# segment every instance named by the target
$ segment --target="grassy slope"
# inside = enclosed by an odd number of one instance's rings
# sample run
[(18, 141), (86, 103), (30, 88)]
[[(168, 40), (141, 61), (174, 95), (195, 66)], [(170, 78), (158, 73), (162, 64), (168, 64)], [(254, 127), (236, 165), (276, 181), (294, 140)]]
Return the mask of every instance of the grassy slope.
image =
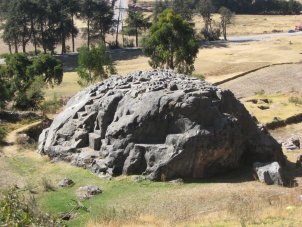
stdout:
[[(176, 184), (144, 181), (140, 183), (132, 181), (131, 177), (120, 177), (109, 181), (103, 180), (91, 174), (89, 170), (84, 170), (65, 163), (50, 163), (47, 157), (42, 157), (32, 149), (20, 148), (13, 146), (5, 149), (6, 155), (5, 162), (9, 164), (5, 167), (7, 172), (17, 175), (21, 180), (17, 184), (22, 187), (29, 187), (39, 193), (35, 195), (39, 204), (43, 210), (58, 214), (71, 210), (74, 204), (72, 200), (76, 199), (75, 192), (78, 187), (91, 184), (99, 186), (104, 192), (100, 195), (83, 202), (90, 212), (80, 210), (75, 213), (74, 219), (68, 222), (68, 226), (98, 226), (121, 226), (127, 224), (132, 225), (171, 226), (183, 225), (194, 226), (207, 226), (211, 225), (228, 226), (237, 226), (242, 222), (258, 226), (270, 226), (274, 224), (283, 225), (300, 226), (302, 222), (299, 214), (302, 210), (301, 204), (297, 200), (297, 195), (302, 192), (302, 188), (285, 188), (273, 186), (269, 187), (252, 180), (250, 169), (230, 173), (222, 177), (203, 181), (191, 182), (184, 184)], [(49, 183), (54, 185), (65, 176), (72, 179), (77, 183), (74, 187), (66, 189), (58, 189), (52, 192), (43, 192), (42, 179), (46, 177)], [(289, 160), (294, 160), (298, 152), (292, 152), (288, 154)], [(14, 183), (7, 178), (7, 182), (2, 182), (1, 186)], [(294, 206), (288, 211), (287, 206)]]

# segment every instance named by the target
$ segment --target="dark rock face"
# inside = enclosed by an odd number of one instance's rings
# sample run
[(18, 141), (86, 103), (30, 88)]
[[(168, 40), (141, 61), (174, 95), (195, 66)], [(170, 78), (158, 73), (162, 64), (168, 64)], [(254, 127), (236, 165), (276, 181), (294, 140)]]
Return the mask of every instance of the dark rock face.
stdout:
[(68, 103), (64, 111), (55, 118), (51, 126), (40, 135), (39, 144), (39, 152), (53, 158), (64, 160), (85, 168), (90, 168), (96, 174), (103, 176), (115, 176), (123, 174), (133, 175), (142, 174), (153, 180), (182, 178), (201, 178), (218, 174), (237, 167), (244, 160), (251, 162), (258, 161), (284, 161), (280, 145), (262, 128), (258, 127), (255, 121), (243, 106), (230, 91), (224, 91), (204, 81), (167, 71), (135, 72), (124, 77), (114, 76), (107, 80), (84, 90), (73, 97)]

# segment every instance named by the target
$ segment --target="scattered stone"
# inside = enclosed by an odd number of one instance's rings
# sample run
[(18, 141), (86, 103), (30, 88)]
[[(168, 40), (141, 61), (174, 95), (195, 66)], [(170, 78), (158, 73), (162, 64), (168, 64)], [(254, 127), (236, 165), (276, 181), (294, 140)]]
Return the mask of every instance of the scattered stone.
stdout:
[(258, 102), (258, 100), (256, 99), (249, 99), (251, 100), (246, 100), (246, 102), (250, 102), (254, 104), (257, 104)]
[(92, 185), (88, 185), (90, 186), (84, 186), (79, 188), (76, 192), (77, 197), (79, 197), (81, 199), (88, 199), (98, 194), (102, 193), (102, 191), (99, 187)]
[(204, 81), (195, 78), (165, 70), (153, 70), (155, 71), (133, 73), (126, 76), (113, 76), (99, 84), (88, 87), (70, 99), (63, 112), (56, 116), (50, 127), (43, 131), (39, 140), (39, 152), (53, 159), (60, 159), (81, 167), (91, 169), (93, 173), (100, 176), (139, 175), (144, 174), (148, 179), (155, 180), (183, 178), (203, 178), (213, 176), (238, 167), (243, 159), (250, 163), (257, 161), (278, 161), (284, 164), (284, 157), (280, 145), (272, 138), (268, 132), (258, 127), (255, 120), (229, 90), (222, 90)]
[(269, 99), (260, 99), (260, 101), (265, 103), (268, 104), (271, 102)]
[(170, 183), (177, 184), (183, 184), (184, 183), (183, 179), (179, 178), (177, 179), (176, 179), (169, 181)]
[(260, 182), (265, 183), (268, 185), (272, 185), (274, 184), (283, 186), (285, 181), (284, 180), (284, 174), (278, 162), (267, 163), (263, 163), (257, 162), (253, 164), (253, 166), (254, 170)]
[(108, 174), (101, 173), (97, 175), (98, 177), (105, 180), (110, 180), (108, 181), (112, 180), (113, 177), (112, 176)]
[(131, 177), (134, 182), (141, 182), (146, 180), (146, 177), (139, 175), (135, 175)]
[(58, 186), (61, 187), (71, 187), (75, 184), (73, 180), (70, 179), (65, 177), (65, 178), (58, 183)]
[(256, 107), (260, 108), (258, 109), (265, 110), (270, 109), (270, 107), (268, 106), (261, 105)]
[(29, 144), (30, 142), (30, 138), (27, 134), (21, 133), (19, 134), (17, 134), (17, 138), (16, 139), (17, 144), (24, 145)]
[(300, 136), (294, 135), (292, 136), (284, 142), (282, 144), (282, 148), (288, 150), (297, 150), (302, 149), (302, 137)]

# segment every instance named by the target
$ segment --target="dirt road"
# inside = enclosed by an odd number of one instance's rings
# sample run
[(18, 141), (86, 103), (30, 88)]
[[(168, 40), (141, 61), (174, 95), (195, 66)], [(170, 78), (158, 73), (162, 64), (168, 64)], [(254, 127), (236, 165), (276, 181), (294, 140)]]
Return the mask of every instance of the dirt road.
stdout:
[(17, 138), (17, 134), (27, 129), (40, 123), (41, 122), (36, 122), (22, 127), (9, 133), (6, 137), (6, 143), (10, 145), (5, 146), (2, 148), (2, 152), (0, 154), (0, 189), (9, 186), (13, 185), (17, 185), (21, 187), (25, 185), (24, 179), (13, 171), (12, 170), (9, 165), (9, 158), (13, 158), (18, 151), (19, 149), (18, 145), (15, 143)]

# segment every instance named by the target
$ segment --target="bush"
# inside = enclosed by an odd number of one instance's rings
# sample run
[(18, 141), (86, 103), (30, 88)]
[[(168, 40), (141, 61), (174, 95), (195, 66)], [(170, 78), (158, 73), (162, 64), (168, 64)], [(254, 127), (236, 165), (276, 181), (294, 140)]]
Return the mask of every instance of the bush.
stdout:
[(205, 28), (204, 27), (201, 31), (201, 36), (202, 36), (204, 40), (208, 41), (212, 41), (219, 40), (219, 39), (221, 35), (221, 33), (220, 28), (214, 28), (208, 31), (207, 32)]
[(44, 93), (42, 89), (43, 89), (44, 85), (44, 81), (42, 77), (37, 77), (25, 91), (20, 91), (16, 93), (15, 106), (17, 108), (23, 110), (29, 109), (36, 110), (39, 108), (40, 104), (44, 99)]
[(297, 96), (293, 96), (289, 98), (289, 102), (294, 104), (297, 105), (302, 105), (302, 98), (296, 97)]
[(50, 215), (43, 213), (37, 209), (37, 205), (35, 199), (32, 197), (27, 200), (18, 193), (21, 193), (16, 190), (18, 189), (14, 187), (9, 190), (5, 192), (3, 198), (0, 199), (0, 210), (1, 208), (0, 217), (0, 226), (47, 226), (51, 227), (58, 226), (64, 226), (62, 221)]
[(106, 47), (104, 43), (100, 43), (96, 46), (92, 45), (90, 49), (88, 47), (84, 46), (80, 48), (78, 60), (79, 66), (77, 69), (77, 72), (80, 78), (78, 82), (79, 86), (86, 86), (108, 78), (112, 74), (116, 73), (116, 69), (114, 65), (110, 55), (107, 51)]
[(6, 136), (6, 130), (4, 128), (0, 127), (0, 145), (3, 144), (5, 136)]
[(63, 105), (63, 104), (62, 100), (58, 98), (57, 94), (54, 94), (53, 98), (50, 100), (45, 101), (41, 103), (40, 107), (40, 111), (41, 109), (43, 115), (46, 115), (47, 113), (51, 113), (53, 114), (57, 112)]

